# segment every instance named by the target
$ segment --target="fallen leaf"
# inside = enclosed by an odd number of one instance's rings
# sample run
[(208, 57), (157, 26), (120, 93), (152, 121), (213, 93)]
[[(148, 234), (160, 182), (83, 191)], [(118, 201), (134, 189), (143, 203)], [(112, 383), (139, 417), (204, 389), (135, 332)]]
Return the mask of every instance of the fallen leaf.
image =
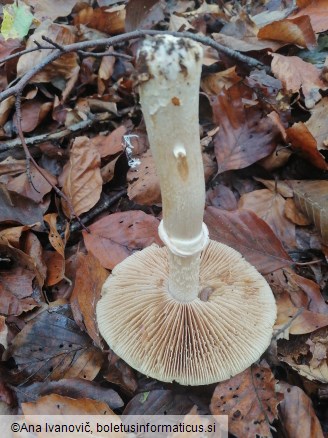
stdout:
[(238, 82), (242, 79), (236, 72), (236, 66), (234, 66), (221, 72), (209, 74), (204, 76), (201, 80), (201, 88), (205, 93), (210, 94), (216, 95), (220, 93), (224, 89), (229, 89), (233, 85)]
[(35, 17), (42, 22), (48, 18), (54, 20), (60, 17), (65, 17), (70, 14), (73, 8), (80, 0), (56, 0), (55, 8), (52, 0), (44, 0), (41, 2), (38, 0), (25, 0), (25, 3), (29, 5), (33, 8), (33, 12)]
[[(0, 345), (4, 347), (4, 349), (7, 349), (8, 345), (7, 338), (8, 332), (8, 328), (6, 324), (6, 319), (4, 316), (0, 315)], [(0, 395), (0, 399), (1, 401), (1, 397)], [(1, 381), (0, 384), (1, 386)]]
[(23, 1), (18, 1), (12, 4), (8, 4), (3, 7), (3, 19), (1, 27), (1, 32), (2, 36), (6, 39), (13, 39), (17, 38), (20, 39), (24, 38), (27, 34), (32, 23), (33, 19), (33, 15), (30, 10), (30, 9)]
[(20, 333), (14, 338), (10, 347), (7, 351), (7, 358), (12, 357), (15, 361), (17, 367), (13, 372), (15, 378), (24, 383), (36, 381), (55, 380), (66, 378), (83, 378), (89, 380), (93, 380), (100, 370), (103, 360), (100, 350), (93, 346), (92, 340), (81, 331), (73, 319), (68, 305), (62, 306), (52, 306), (45, 310), (27, 323)]
[[(43, 284), (43, 279), (38, 270), (32, 258), (19, 249), (0, 244), (0, 250), (1, 258), (8, 261), (8, 263), (1, 263), (0, 268), (0, 313), (4, 315), (19, 315), (23, 312), (26, 312), (40, 305), (43, 300), (41, 293), (41, 288)], [(32, 283), (35, 279), (36, 284)]]
[[(90, 142), (88, 137), (76, 137), (70, 152), (70, 159), (64, 169), (65, 177), (63, 187), (63, 191), (71, 202), (76, 216), (88, 211), (99, 201), (102, 189), (102, 181), (100, 169), (100, 156), (94, 145)], [(63, 209), (67, 217), (71, 217), (71, 213), (66, 202), (62, 200)]]
[(206, 202), (207, 200), (208, 205), (225, 210), (236, 210), (238, 207), (237, 201), (234, 194), (231, 189), (226, 186), (222, 184), (217, 184), (214, 188), (207, 191)]
[(4, 184), (0, 184), (0, 222), (6, 222), (6, 221), (28, 225), (32, 225), (38, 222), (43, 223), (43, 213), (41, 208), (38, 204), (33, 201), (22, 196), (14, 192), (8, 191)]
[(293, 191), (289, 185), (289, 184), (283, 181), (279, 181), (263, 179), (263, 178), (254, 177), (255, 180), (260, 182), (271, 191), (275, 191), (281, 195), (286, 198), (292, 198), (293, 196)]
[[(23, 132), (27, 132), (28, 133), (33, 131), (45, 118), (51, 110), (53, 105), (52, 102), (43, 102), (35, 98), (24, 102), (21, 107), (22, 119), (21, 124)], [(14, 120), (17, 127), (17, 117), (15, 114)]]
[(86, 331), (98, 347), (103, 348), (103, 342), (100, 336), (96, 320), (96, 305), (101, 295), (101, 290), (105, 281), (108, 276), (108, 272), (104, 269), (96, 257), (91, 254), (85, 255), (81, 252), (77, 252), (77, 263), (74, 287), (70, 300), (73, 316), (80, 329)]
[(311, 400), (302, 389), (296, 386), (293, 386), (281, 381), (278, 384), (278, 390), (284, 394), (284, 399), (281, 401), (280, 406), (281, 419), (283, 426), (288, 438), (298, 438), (302, 436), (307, 437), (324, 438), (321, 426), (314, 409)]
[[(61, 56), (61, 57), (45, 67), (33, 76), (32, 82), (36, 83), (45, 82), (49, 82), (58, 80), (69, 79), (75, 72), (78, 65), (78, 57), (76, 53), (68, 53)], [(46, 20), (40, 25), (28, 39), (26, 46), (27, 49), (35, 48), (35, 41), (44, 46), (44, 41), (41, 36), (46, 36), (59, 45), (65, 45), (74, 43), (76, 41), (76, 37), (73, 31), (74, 29), (71, 27), (54, 23), (49, 20)], [(20, 56), (17, 66), (17, 76), (20, 77), (29, 71), (32, 65), (38, 65), (57, 48), (53, 50), (40, 50)]]
[(328, 101), (328, 97), (323, 97), (320, 102), (319, 101), (311, 111), (311, 116), (309, 120), (305, 124), (307, 128), (310, 132), (316, 141), (318, 149), (328, 149), (328, 130), (327, 123)]
[(45, 262), (47, 267), (46, 286), (52, 286), (58, 284), (65, 276), (65, 260), (61, 254), (55, 251), (45, 251), (44, 254)]
[(102, 266), (108, 269), (112, 269), (119, 263), (134, 252), (142, 249), (154, 243), (161, 245), (162, 243), (158, 236), (158, 228), (159, 222), (154, 216), (148, 215), (141, 211), (134, 210), (132, 211), (120, 212), (109, 215), (95, 222), (89, 226), (90, 233), (83, 231), (83, 236), (86, 247), (100, 262)]
[(128, 32), (133, 31), (139, 29), (150, 29), (161, 21), (165, 18), (162, 5), (159, 0), (130, 0), (127, 5), (126, 10), (125, 31)]
[(275, 325), (275, 335), (278, 339), (282, 338), (289, 339), (289, 335), (300, 335), (313, 332), (328, 325), (328, 321), (327, 306), (323, 299), (318, 285), (304, 278), (291, 273), (287, 268), (282, 270), (278, 270), (266, 276), (268, 282), (275, 295), (277, 307), (277, 319)]
[(291, 260), (283, 248), (281, 243), (272, 231), (270, 227), (253, 212), (244, 210), (238, 210), (230, 212), (212, 207), (206, 207), (204, 220), (209, 229), (210, 238), (226, 244), (237, 250), (244, 256), (247, 261), (253, 265), (263, 274), (272, 272), (280, 268), (291, 264)]
[(276, 144), (275, 139), (278, 129), (269, 117), (263, 115), (260, 109), (256, 106), (247, 108), (243, 102), (243, 93), (242, 86), (236, 84), (227, 90), (223, 90), (212, 105), (215, 119), (220, 126), (219, 132), (215, 135), (214, 140), (215, 153), (218, 165), (218, 173), (233, 169), (238, 169), (246, 167), (273, 152)]
[(308, 48), (309, 50), (314, 49), (317, 45), (316, 37), (311, 25), (310, 17), (306, 16), (302, 16), (292, 19), (285, 19), (273, 22), (261, 28), (257, 34), (258, 38), (262, 39), (280, 41), (285, 43), (294, 44), (299, 46)]
[(312, 164), (320, 169), (324, 170), (328, 170), (328, 163), (326, 163), (324, 156), (318, 151), (317, 147), (317, 143), (315, 139), (307, 127), (303, 122), (294, 123), (294, 124), (286, 130), (288, 139), (291, 143), (293, 149), (303, 157), (307, 160), (309, 160)]
[(290, 180), (289, 183), (293, 189), (294, 193), (294, 199), (297, 206), (306, 216), (315, 226), (320, 233), (324, 242), (328, 242), (328, 218), (327, 213), (328, 209), (327, 198), (328, 182), (324, 180), (318, 180), (298, 181)]
[(75, 399), (56, 394), (51, 394), (49, 395), (38, 398), (36, 402), (22, 403), (22, 410), (24, 415), (62, 415), (66, 416), (71, 415), (115, 415), (106, 403), (99, 401), (85, 398)]
[(83, 24), (93, 29), (112, 35), (123, 33), (125, 28), (125, 15), (126, 17), (125, 5), (119, 5), (121, 6), (110, 7), (106, 7), (94, 8), (87, 6), (81, 9), (74, 17), (73, 21), (75, 25)]
[(152, 390), (137, 394), (132, 398), (126, 406), (123, 412), (123, 415), (154, 415), (154, 413), (157, 415), (186, 415), (192, 408), (195, 404), (199, 404), (197, 398), (192, 393), (182, 394), (169, 390)]
[(0, 232), (0, 243), (6, 245), (10, 244), (12, 246), (16, 248), (20, 248), (20, 239), (23, 232), (28, 230), (32, 227), (28, 226), (23, 225), (25, 226), (20, 226), (16, 227), (6, 228), (1, 231)]
[(65, 258), (65, 247), (68, 236), (67, 235), (69, 231), (68, 223), (66, 223), (66, 229), (64, 241), (61, 237), (57, 230), (57, 218), (58, 214), (56, 213), (51, 213), (44, 216), (44, 219), (48, 224), (50, 228), (49, 236), (49, 240), (53, 248), (64, 258)]
[(47, 170), (43, 169), (42, 170), (47, 177), (48, 181), (47, 181), (41, 173), (32, 165), (30, 168), (30, 175), (32, 182), (32, 184), (29, 180), (27, 176), (26, 170), (19, 175), (11, 179), (7, 184), (7, 189), (13, 192), (15, 192), (35, 202), (40, 203), (43, 199), (45, 195), (49, 193), (52, 189), (52, 185), (48, 182), (49, 180), (53, 185), (57, 185), (57, 178), (50, 174)]
[[(306, 334), (301, 336), (294, 337), (288, 341), (284, 340), (279, 341), (278, 352), (280, 360), (287, 363), (302, 376), (303, 376), (310, 380), (317, 380), (325, 384), (328, 384), (328, 367), (327, 352), (328, 334), (327, 323), (325, 327), (312, 333), (309, 335)], [(322, 353), (322, 346), (319, 353), (315, 347), (319, 344), (323, 344), (326, 351)], [(323, 359), (319, 361), (317, 357), (313, 356), (319, 354)]]
[(313, 28), (316, 33), (327, 31), (328, 27), (328, 0), (314, 0), (307, 3), (304, 9), (302, 6), (301, 10), (294, 14), (289, 17), (291, 19), (298, 17), (305, 16), (309, 16)]
[(5, 40), (0, 34), (0, 59), (2, 59), (8, 56), (14, 51), (19, 48), (20, 48), (21, 44), (20, 40), (11, 38), (7, 40)]
[(328, 88), (320, 78), (320, 71), (313, 65), (304, 61), (297, 56), (286, 56), (275, 53), (272, 55), (273, 59), (271, 65), (272, 72), (282, 83), (286, 91), (294, 93), (299, 92), (301, 88), (305, 99), (305, 104), (307, 108), (313, 108), (316, 102), (318, 102), (322, 97), (319, 90), (325, 90)]
[(252, 438), (257, 435), (262, 436), (271, 436), (271, 424), (278, 416), (278, 405), (283, 398), (283, 395), (275, 392), (275, 379), (268, 365), (252, 365), (250, 368), (226, 381), (218, 384), (216, 387), (211, 400), (210, 408), (212, 415), (229, 415), (229, 432), (239, 438)]
[(287, 218), (292, 222), (297, 225), (304, 226), (311, 224), (311, 220), (308, 219), (297, 207), (293, 199), (287, 199), (285, 203), (284, 209), (284, 213)]
[(125, 393), (131, 396), (135, 393), (138, 387), (138, 383), (135, 371), (112, 351), (110, 350), (108, 357), (108, 364), (104, 375), (103, 376), (107, 381), (119, 386)]
[(253, 211), (259, 217), (267, 223), (281, 242), (287, 246), (292, 248), (296, 246), (296, 240), (295, 225), (287, 219), (284, 213), (285, 204), (285, 200), (279, 193), (266, 189), (256, 190), (242, 195), (238, 203), (239, 208)]
[(123, 125), (113, 130), (110, 134), (106, 135), (98, 135), (90, 140), (95, 146), (99, 153), (101, 158), (107, 157), (108, 156), (115, 155), (118, 153), (122, 152), (123, 148), (123, 136), (127, 133), (127, 128)]
[(145, 205), (152, 205), (161, 203), (161, 193), (159, 181), (155, 167), (155, 163), (150, 150), (149, 150), (138, 156), (139, 163), (136, 167), (130, 168), (127, 174), (128, 188), (128, 196), (130, 200), (132, 200), (138, 204)]
[(104, 184), (105, 184), (111, 181), (114, 177), (115, 173), (115, 169), (117, 162), (119, 159), (121, 155), (119, 155), (104, 166), (101, 169), (101, 175), (103, 183)]
[(78, 378), (73, 378), (71, 379), (63, 379), (56, 381), (36, 382), (28, 386), (24, 386), (24, 392), (18, 389), (16, 392), (16, 396), (20, 405), (21, 404), (27, 402), (34, 401), (36, 397), (38, 398), (45, 395), (56, 394), (74, 399), (79, 399), (83, 398), (92, 399), (106, 403), (112, 409), (117, 409), (124, 406), (123, 400), (121, 398), (113, 389), (101, 386), (97, 383)]

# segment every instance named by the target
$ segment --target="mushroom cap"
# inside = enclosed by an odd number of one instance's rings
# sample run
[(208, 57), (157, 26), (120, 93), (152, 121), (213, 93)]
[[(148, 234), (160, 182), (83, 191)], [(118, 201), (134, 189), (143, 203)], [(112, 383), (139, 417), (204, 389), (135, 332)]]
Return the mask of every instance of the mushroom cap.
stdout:
[(168, 291), (168, 250), (154, 245), (134, 254), (115, 267), (112, 273), (103, 286), (102, 297), (97, 304), (97, 319), (100, 332), (112, 350), (131, 366), (145, 375), (167, 382), (175, 381), (184, 385), (203, 385), (225, 380), (243, 371), (258, 359), (266, 349), (270, 342), (276, 317), (276, 305), (271, 289), (263, 277), (234, 249), (215, 241), (211, 241), (201, 255), (199, 297), (188, 303), (181, 303), (171, 297)]

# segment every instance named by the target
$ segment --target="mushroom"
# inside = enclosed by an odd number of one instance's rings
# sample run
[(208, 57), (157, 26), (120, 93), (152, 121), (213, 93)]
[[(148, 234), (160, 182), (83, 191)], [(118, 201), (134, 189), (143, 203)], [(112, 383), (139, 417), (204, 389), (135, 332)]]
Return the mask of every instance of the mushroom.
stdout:
[(198, 112), (199, 85), (202, 61), (202, 47), (192, 40), (165, 35), (146, 39), (139, 51), (138, 62), (140, 100), (150, 144), (161, 186), (163, 214), (158, 233), (166, 246), (160, 247), (153, 245), (132, 255), (115, 267), (103, 286), (102, 297), (97, 304), (97, 319), (100, 332), (113, 351), (134, 368), (144, 374), (165, 382), (175, 381), (184, 385), (202, 385), (224, 380), (243, 371), (258, 359), (269, 345), (276, 316), (275, 301), (271, 290), (264, 278), (235, 250), (221, 243), (209, 240), (207, 228), (203, 221), (205, 198), (205, 185), (199, 137)]

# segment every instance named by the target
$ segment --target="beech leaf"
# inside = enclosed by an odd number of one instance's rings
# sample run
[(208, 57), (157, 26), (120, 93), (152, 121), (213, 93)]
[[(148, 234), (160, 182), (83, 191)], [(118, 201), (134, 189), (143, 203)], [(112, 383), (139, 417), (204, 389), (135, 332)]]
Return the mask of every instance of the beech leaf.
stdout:
[(291, 260), (279, 240), (268, 225), (253, 212), (245, 210), (227, 211), (213, 207), (206, 207), (204, 220), (209, 229), (210, 238), (228, 245), (240, 252), (245, 258), (249, 262), (257, 268), (263, 274), (272, 272), (280, 268), (291, 264)]
[(271, 436), (270, 425), (278, 416), (278, 405), (283, 398), (283, 395), (275, 392), (275, 379), (268, 365), (253, 365), (248, 369), (225, 382), (219, 383), (216, 387), (211, 400), (210, 408), (213, 415), (229, 415), (229, 432), (239, 438), (252, 438), (256, 436)]
[[(70, 159), (64, 171), (65, 177), (63, 187), (63, 191), (72, 203), (75, 214), (79, 215), (88, 211), (99, 201), (102, 189), (102, 180), (100, 168), (100, 156), (94, 145), (89, 141), (88, 137), (77, 137), (74, 142), (70, 154)], [(71, 213), (66, 202), (64, 200), (62, 203), (64, 211), (67, 217), (71, 217)]]
[(158, 228), (159, 222), (154, 216), (148, 215), (141, 211), (135, 210), (134, 211), (120, 212), (112, 214), (101, 219), (94, 223), (89, 227), (90, 233), (83, 231), (84, 241), (87, 248), (100, 262), (102, 266), (108, 269), (112, 269), (119, 263), (134, 252), (142, 249), (154, 243), (161, 245), (161, 241), (158, 236)]

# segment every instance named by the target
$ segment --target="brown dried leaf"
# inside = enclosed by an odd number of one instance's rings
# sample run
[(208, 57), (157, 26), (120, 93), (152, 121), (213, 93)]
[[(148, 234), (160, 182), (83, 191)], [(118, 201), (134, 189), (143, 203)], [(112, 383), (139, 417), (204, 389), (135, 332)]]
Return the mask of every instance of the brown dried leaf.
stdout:
[(97, 258), (95, 258), (90, 252), (87, 256), (78, 251), (77, 256), (77, 266), (74, 287), (70, 300), (73, 316), (80, 329), (86, 331), (93, 340), (95, 344), (101, 348), (104, 346), (100, 336), (96, 320), (96, 305), (101, 295), (101, 289), (105, 281), (108, 276), (108, 272), (103, 268)]
[[(0, 315), (0, 345), (4, 347), (6, 349), (8, 345), (7, 341), (8, 329), (8, 328), (6, 324), (6, 319), (4, 316)], [(0, 385), (1, 387), (1, 383), (0, 381)], [(1, 401), (1, 397), (0, 395), (0, 399)]]
[(292, 271), (287, 268), (282, 270), (278, 270), (266, 276), (267, 280), (275, 295), (278, 310), (275, 328), (278, 331), (276, 335), (279, 338), (283, 338), (288, 339), (290, 334), (295, 335), (299, 335), (315, 331), (322, 327), (328, 325), (328, 307), (322, 296), (318, 285), (310, 280), (297, 275)]
[(56, 213), (51, 213), (44, 216), (44, 219), (48, 224), (50, 228), (49, 236), (49, 240), (53, 248), (64, 258), (65, 258), (65, 249), (66, 241), (68, 236), (69, 228), (68, 223), (66, 223), (66, 226), (65, 239), (63, 240), (57, 230), (57, 218), (58, 214)]
[(56, 251), (55, 252), (51, 251), (45, 251), (44, 254), (45, 261), (47, 268), (46, 286), (52, 286), (60, 282), (65, 276), (65, 260), (61, 254)]
[(290, 265), (291, 261), (288, 255), (283, 248), (279, 240), (268, 225), (251, 211), (239, 210), (230, 212), (212, 207), (206, 207), (204, 220), (209, 229), (210, 237), (213, 239), (226, 244), (232, 247), (241, 253), (249, 263), (253, 265), (263, 274), (272, 272), (282, 267)]
[[(100, 156), (94, 145), (90, 142), (88, 137), (76, 137), (71, 150), (69, 163), (65, 166), (66, 170), (65, 179), (63, 187), (63, 191), (72, 203), (76, 215), (79, 215), (88, 211), (99, 201), (102, 189), (102, 181), (100, 169)], [(67, 217), (72, 216), (66, 202), (62, 200), (63, 209)]]
[(275, 379), (268, 365), (266, 364), (261, 366), (253, 365), (251, 367), (227, 381), (217, 385), (213, 394), (210, 406), (211, 413), (214, 415), (229, 415), (229, 432), (239, 438), (252, 438), (257, 435), (262, 436), (271, 436), (270, 425), (278, 416), (277, 406), (283, 398), (283, 395), (275, 392)]
[(22, 410), (24, 415), (64, 415), (62, 416), (71, 415), (112, 415), (116, 417), (115, 413), (112, 411), (106, 403), (100, 401), (84, 398), (78, 399), (74, 399), (56, 394), (52, 394), (38, 398), (37, 402), (22, 403)]
[(308, 16), (310, 17), (312, 27), (316, 33), (323, 32), (328, 30), (328, 0), (314, 0), (312, 1), (306, 1), (304, 5), (300, 5), (298, 0), (298, 5), (302, 7), (300, 11), (290, 16), (291, 19), (294, 19), (295, 17)]
[(23, 224), (30, 225), (34, 224), (38, 222), (43, 223), (43, 214), (42, 210), (38, 204), (31, 200), (27, 199), (27, 198), (17, 194), (17, 193), (8, 191), (5, 185), (0, 184), (0, 222), (10, 222), (19, 223)]
[(323, 97), (320, 102), (316, 104), (314, 108), (311, 111), (311, 116), (309, 120), (305, 124), (308, 129), (317, 142), (317, 149), (328, 149), (328, 126), (327, 122), (328, 104), (328, 97)]
[(103, 183), (104, 184), (105, 184), (109, 182), (113, 179), (115, 173), (115, 169), (117, 162), (119, 159), (121, 155), (119, 155), (104, 166), (101, 169), (101, 175)]
[(130, 0), (127, 5), (126, 10), (125, 31), (128, 32), (133, 31), (139, 29), (150, 29), (165, 18), (161, 1), (157, 0)]
[(320, 79), (320, 71), (313, 65), (296, 56), (284, 56), (276, 53), (272, 55), (273, 59), (271, 65), (272, 72), (282, 83), (286, 91), (299, 92), (301, 88), (305, 98), (305, 104), (308, 108), (312, 108), (321, 98), (320, 89), (324, 90), (328, 89), (324, 82)]
[(281, 181), (268, 180), (256, 177), (254, 177), (255, 180), (260, 182), (272, 192), (276, 191), (284, 197), (289, 198), (293, 197), (293, 191), (289, 185), (288, 183)]
[(23, 232), (28, 230), (33, 226), (19, 226), (17, 227), (13, 227), (4, 229), (0, 231), (0, 243), (6, 245), (10, 244), (12, 246), (16, 248), (20, 248), (20, 239)]
[(285, 216), (296, 225), (305, 226), (311, 224), (311, 220), (308, 219), (297, 207), (293, 199), (287, 199), (285, 203), (284, 212)]
[(138, 384), (135, 372), (132, 368), (121, 359), (111, 350), (110, 351), (108, 357), (108, 365), (105, 373), (103, 377), (108, 381), (114, 384), (119, 386), (124, 392), (131, 396), (135, 393), (138, 387)]
[(84, 242), (87, 248), (100, 262), (102, 266), (108, 269), (112, 269), (119, 263), (134, 252), (142, 249), (154, 243), (161, 245), (161, 241), (158, 236), (158, 227), (159, 223), (156, 218), (141, 211), (133, 210), (135, 211), (118, 212), (105, 217), (92, 224), (89, 228), (90, 233), (83, 231)]
[(29, 5), (33, 8), (33, 13), (34, 17), (43, 22), (48, 18), (54, 20), (60, 17), (67, 17), (71, 12), (73, 8), (80, 0), (56, 0), (55, 6), (53, 0), (42, 0), (42, 3), (38, 0), (25, 0), (25, 3)]
[(261, 189), (263, 190), (258, 190), (242, 195), (239, 201), (238, 206), (239, 208), (253, 211), (259, 217), (267, 223), (282, 243), (289, 247), (296, 247), (296, 240), (295, 225), (284, 216), (285, 199), (279, 194), (267, 189)]
[[(328, 340), (328, 326), (325, 327), (310, 334), (311, 335), (296, 336), (288, 341), (282, 340), (279, 344), (278, 352), (282, 361), (287, 363), (301, 375), (310, 380), (317, 380), (326, 384), (328, 383), (328, 362), (327, 358), (328, 352), (327, 346)], [(313, 355), (318, 355), (318, 357), (324, 357), (320, 360)], [(323, 344), (319, 347), (317, 344)]]
[[(27, 132), (28, 133), (34, 130), (45, 118), (51, 110), (53, 106), (53, 102), (43, 102), (37, 99), (34, 99), (26, 101), (22, 104), (21, 110), (22, 114), (22, 119), (21, 124), (23, 132)], [(17, 117), (15, 113), (14, 120), (17, 127)]]
[(243, 102), (243, 85), (236, 84), (227, 90), (223, 90), (217, 97), (216, 101), (213, 105), (214, 117), (220, 126), (220, 129), (214, 138), (215, 153), (218, 165), (218, 173), (233, 169), (238, 169), (246, 167), (273, 152), (275, 145), (275, 138), (278, 132), (278, 129), (269, 117), (263, 115), (260, 109), (256, 106), (247, 108)]
[(280, 404), (281, 419), (288, 438), (298, 438), (302, 436), (307, 437), (324, 438), (321, 426), (314, 409), (311, 400), (302, 389), (296, 386), (292, 386), (284, 382), (280, 381), (278, 384), (278, 390), (284, 394), (284, 399)]
[[(78, 65), (78, 57), (76, 53), (68, 53), (63, 55), (52, 63), (44, 68), (33, 76), (32, 82), (36, 83), (43, 82), (49, 82), (58, 80), (69, 79), (75, 72)], [(73, 32), (74, 28), (54, 23), (48, 20), (46, 20), (39, 26), (29, 38), (27, 42), (26, 49), (35, 48), (35, 41), (38, 41), (41, 45), (45, 45), (42, 39), (43, 35), (60, 45), (65, 45), (74, 43), (76, 38)], [(53, 52), (52, 50), (39, 50), (32, 53), (22, 55), (19, 59), (17, 66), (17, 76), (22, 77), (31, 67), (31, 65), (37, 65), (41, 63), (43, 59)]]
[(109, 7), (93, 8), (88, 6), (80, 10), (74, 17), (74, 25), (78, 25), (82, 24), (107, 34), (114, 35), (119, 34), (124, 32), (125, 26), (125, 17), (126, 13), (125, 9), (125, 5), (119, 5), (121, 6)]
[(297, 206), (314, 224), (317, 229), (320, 233), (325, 243), (328, 242), (328, 205), (327, 201), (328, 185), (328, 181), (322, 180), (295, 181), (291, 180), (289, 183), (294, 191), (294, 199)]
[(101, 386), (97, 383), (77, 378), (73, 378), (71, 379), (63, 379), (56, 381), (36, 382), (28, 386), (24, 386), (24, 391), (17, 390), (16, 394), (19, 404), (26, 402), (34, 401), (36, 397), (39, 397), (51, 394), (57, 394), (75, 399), (86, 398), (104, 402), (108, 404), (110, 408), (114, 409), (121, 408), (124, 404), (120, 396), (112, 389)]
[(224, 89), (229, 89), (233, 85), (238, 82), (242, 79), (236, 72), (236, 66), (227, 69), (221, 72), (209, 74), (203, 77), (201, 81), (201, 88), (205, 93), (210, 94), (216, 95), (220, 93)]
[(30, 382), (34, 381), (57, 380), (64, 378), (83, 378), (89, 380), (93, 380), (100, 370), (103, 361), (101, 352), (93, 344), (91, 339), (81, 331), (73, 319), (68, 305), (62, 306), (53, 306), (44, 311), (27, 323), (23, 329), (13, 340), (8, 352), (8, 358), (12, 357), (15, 361), (18, 370), (13, 371), (18, 378)]
[(220, 184), (209, 190), (207, 192), (206, 200), (208, 205), (225, 210), (236, 210), (238, 207), (237, 201), (233, 192), (226, 185)]
[(317, 143), (315, 139), (307, 127), (303, 122), (294, 123), (294, 124), (286, 130), (288, 138), (291, 143), (294, 150), (295, 150), (302, 156), (307, 160), (308, 160), (315, 166), (323, 170), (328, 170), (328, 163), (326, 163), (324, 156), (318, 151), (317, 147)]
[(102, 135), (98, 135), (90, 140), (95, 146), (99, 153), (102, 159), (103, 158), (111, 155), (115, 155), (123, 150), (123, 136), (127, 133), (127, 128), (123, 125), (116, 129), (106, 136)]
[(138, 156), (140, 164), (134, 168), (130, 168), (127, 174), (128, 188), (128, 196), (130, 200), (132, 200), (138, 204), (145, 205), (152, 205), (161, 203), (161, 194), (159, 180), (156, 172), (154, 160), (151, 151), (147, 150), (146, 152)]
[[(6, 245), (0, 244), (0, 258), (6, 261), (0, 264), (0, 313), (4, 315), (19, 315), (23, 312), (26, 312), (40, 305), (43, 300), (41, 293), (41, 288), (43, 284), (43, 277), (39, 272), (32, 258), (20, 250)], [(35, 286), (33, 283), (34, 279), (36, 282)]]
[(273, 40), (293, 44), (310, 49), (314, 49), (317, 45), (316, 37), (311, 25), (310, 17), (306, 16), (303, 16), (292, 19), (284, 19), (270, 23), (260, 29), (257, 36), (261, 39)]
[[(16, 177), (10, 180), (7, 185), (7, 189), (11, 191), (15, 192), (35, 202), (40, 203), (45, 195), (51, 191), (52, 187), (50, 183), (46, 180), (36, 168), (32, 165), (30, 169), (30, 173), (33, 184), (33, 186), (30, 182), (27, 176), (26, 168), (23, 173)], [(55, 177), (46, 170), (42, 169), (49, 181), (51, 181), (53, 185), (57, 185), (57, 178)]]
[(165, 390), (159, 389), (161, 390), (153, 390), (137, 394), (129, 401), (124, 410), (123, 415), (154, 415), (154, 410), (157, 415), (187, 415), (194, 405), (202, 405), (198, 402), (199, 398), (194, 396), (190, 391), (185, 394), (180, 394), (175, 391)]

